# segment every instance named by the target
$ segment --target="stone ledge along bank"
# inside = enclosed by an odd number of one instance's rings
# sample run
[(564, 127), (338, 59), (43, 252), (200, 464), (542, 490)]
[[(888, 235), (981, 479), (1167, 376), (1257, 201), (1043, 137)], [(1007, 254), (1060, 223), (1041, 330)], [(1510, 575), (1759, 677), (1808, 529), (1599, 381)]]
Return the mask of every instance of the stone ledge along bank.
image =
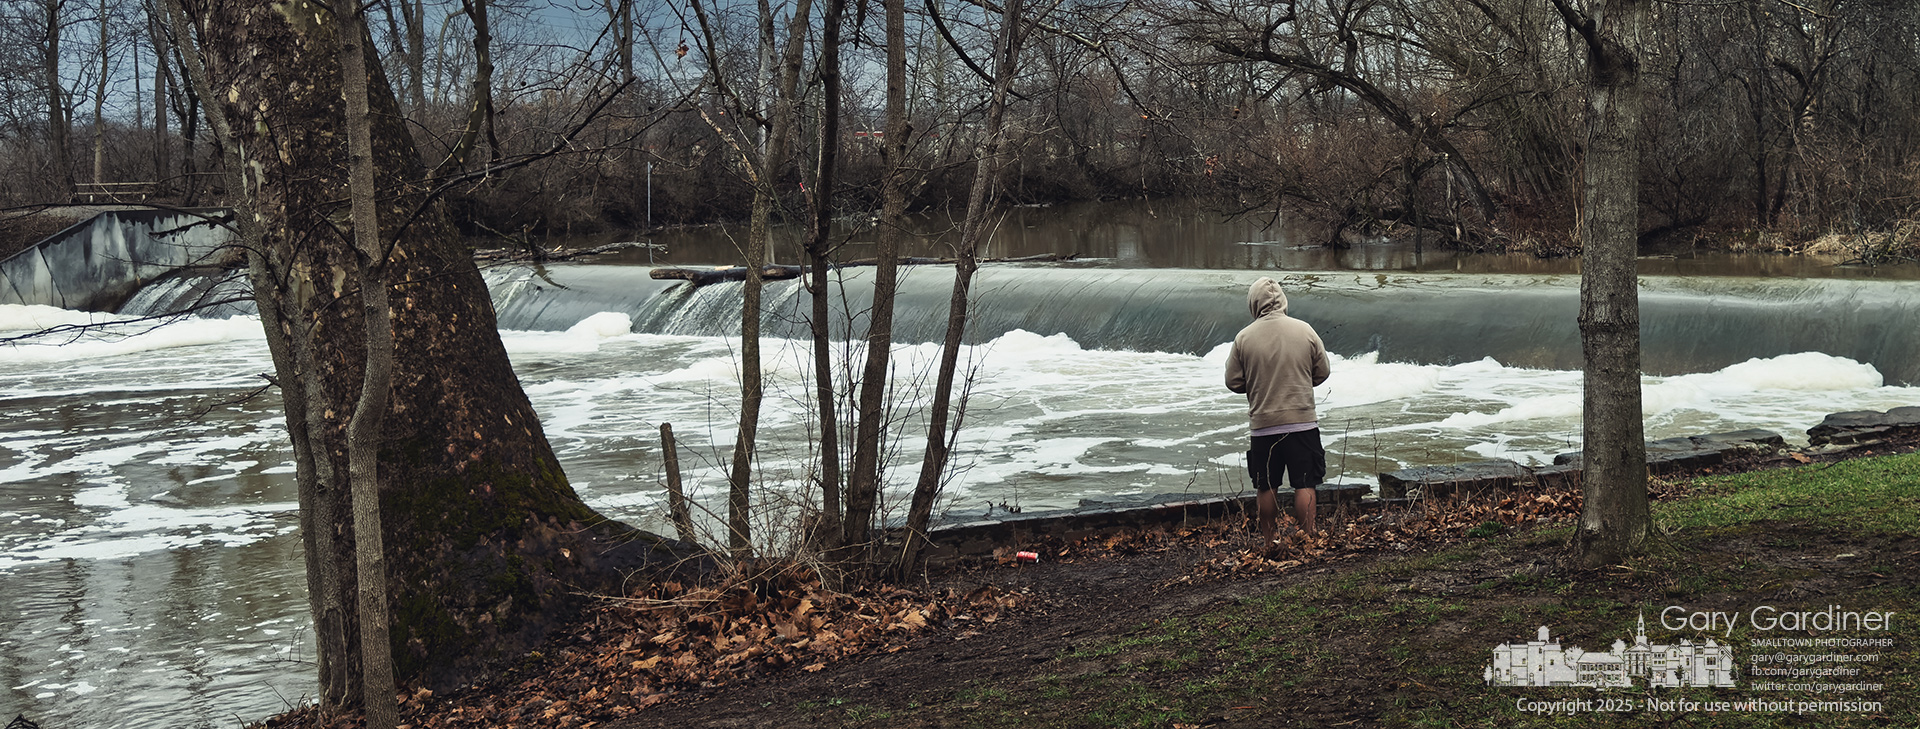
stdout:
[[(998, 548), (1048, 538), (1072, 540), (1131, 528), (1204, 522), (1240, 516), (1254, 508), (1252, 494), (1225, 495), (1166, 494), (1109, 501), (1083, 500), (1077, 508), (1021, 513), (991, 507), (982, 517), (949, 517), (929, 530), (929, 564), (948, 564), (963, 558), (989, 557)], [(1532, 467), (1508, 460), (1488, 460), (1451, 465), (1409, 468), (1378, 475), (1378, 496), (1368, 495), (1375, 489), (1368, 484), (1330, 483), (1318, 488), (1318, 502), (1324, 513), (1342, 509), (1364, 512), (1432, 497), (1522, 490), (1540, 487), (1577, 487), (1580, 483), (1580, 452), (1558, 454), (1551, 465)], [(1768, 430), (1749, 430), (1665, 439), (1647, 442), (1647, 467), (1654, 476), (1710, 468), (1740, 457), (1767, 457), (1785, 448), (1785, 438)], [(1809, 454), (1838, 452), (1920, 437), (1920, 407), (1908, 406), (1884, 411), (1856, 411), (1831, 414), (1808, 431)], [(1291, 508), (1292, 491), (1279, 493), (1282, 510)]]

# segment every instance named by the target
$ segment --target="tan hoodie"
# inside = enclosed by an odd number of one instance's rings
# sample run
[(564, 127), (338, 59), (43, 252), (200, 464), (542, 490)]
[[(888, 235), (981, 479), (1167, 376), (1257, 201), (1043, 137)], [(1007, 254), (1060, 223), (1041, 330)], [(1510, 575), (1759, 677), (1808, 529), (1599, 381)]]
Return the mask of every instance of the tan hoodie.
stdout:
[(1325, 381), (1331, 372), (1324, 345), (1310, 324), (1287, 316), (1287, 298), (1276, 281), (1263, 276), (1250, 287), (1248, 297), (1253, 322), (1236, 335), (1226, 368), (1226, 386), (1230, 391), (1248, 394), (1250, 425), (1254, 430), (1284, 424), (1316, 421), (1313, 387)]

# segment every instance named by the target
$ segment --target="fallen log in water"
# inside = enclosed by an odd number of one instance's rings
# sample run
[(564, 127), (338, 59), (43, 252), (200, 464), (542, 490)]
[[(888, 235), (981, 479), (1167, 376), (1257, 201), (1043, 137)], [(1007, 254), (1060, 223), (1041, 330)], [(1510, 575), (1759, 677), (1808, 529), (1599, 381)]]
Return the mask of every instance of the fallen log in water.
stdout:
[(475, 261), (508, 261), (559, 262), (572, 260), (579, 257), (600, 255), (635, 248), (663, 251), (667, 248), (664, 244), (629, 241), (612, 243), (586, 249), (546, 248), (538, 246), (483, 249), (475, 249), (474, 254)]
[[(979, 263), (1017, 263), (1070, 261), (1077, 259), (1078, 254), (1067, 254), (1048, 253), (1028, 256), (980, 259)], [(938, 258), (923, 257), (904, 257), (899, 260), (900, 265), (954, 265), (958, 260), (951, 257)], [(844, 267), (877, 265), (877, 258), (864, 258), (835, 264)]]
[[(677, 279), (690, 281), (697, 286), (728, 281), (737, 281), (744, 280), (750, 270), (742, 265), (722, 268), (705, 269), (671, 268), (656, 268), (651, 271), (650, 277), (654, 279)], [(803, 273), (804, 268), (800, 266), (769, 265), (761, 269), (762, 280), (777, 280), (797, 278)]]
[[(652, 279), (674, 279), (692, 281), (696, 286), (729, 281), (740, 281), (746, 278), (748, 270), (744, 265), (716, 268), (656, 268), (649, 273)], [(981, 263), (1019, 263), (1067, 261), (1077, 259), (1077, 254), (1054, 254), (1050, 253), (1031, 256), (982, 259)], [(809, 267), (793, 265), (769, 265), (762, 268), (762, 280), (779, 280), (796, 278), (806, 273)], [(904, 257), (899, 260), (900, 265), (953, 265), (957, 260), (952, 258)], [(832, 264), (834, 268), (876, 265), (877, 259), (868, 258)]]

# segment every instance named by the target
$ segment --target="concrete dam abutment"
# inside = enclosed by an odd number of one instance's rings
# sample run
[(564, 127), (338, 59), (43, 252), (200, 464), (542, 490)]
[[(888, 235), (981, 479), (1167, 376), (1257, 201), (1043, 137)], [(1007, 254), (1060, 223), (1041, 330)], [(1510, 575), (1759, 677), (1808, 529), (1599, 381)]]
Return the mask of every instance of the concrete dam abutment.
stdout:
[(133, 206), (111, 207), (82, 208), (80, 221), (0, 261), (0, 304), (41, 305), (84, 311), (115, 311), (145, 286), (180, 269), (221, 267), (237, 259), (239, 251), (231, 246), (235, 238), (222, 222), (227, 212), (220, 209), (165, 210)]

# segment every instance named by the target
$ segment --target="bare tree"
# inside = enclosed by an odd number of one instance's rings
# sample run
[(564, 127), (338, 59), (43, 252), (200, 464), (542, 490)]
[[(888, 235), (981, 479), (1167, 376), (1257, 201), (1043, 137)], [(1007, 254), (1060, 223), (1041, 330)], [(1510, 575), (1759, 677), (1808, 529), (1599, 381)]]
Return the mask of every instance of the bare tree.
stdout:
[(95, 138), (93, 161), (93, 183), (104, 182), (105, 151), (107, 134), (104, 114), (110, 71), (110, 64), (113, 54), (109, 36), (111, 15), (108, 0), (100, 0), (98, 7), (98, 43), (96, 51), (99, 63), (94, 96), (94, 115)]
[(1582, 207), (1579, 231), (1582, 247), (1580, 326), (1584, 358), (1583, 419), (1583, 515), (1572, 544), (1576, 558), (1588, 565), (1617, 563), (1643, 550), (1650, 533), (1641, 388), (1638, 294), (1636, 259), (1638, 251), (1639, 130), (1642, 105), (1640, 77), (1648, 0), (1597, 0), (1581, 10), (1566, 0), (1553, 0), (1556, 7), (1586, 48), (1588, 95)]
[(898, 284), (898, 259), (901, 240), (906, 234), (907, 177), (911, 163), (907, 158), (911, 130), (906, 102), (907, 90), (905, 0), (883, 0), (885, 35), (885, 118), (882, 144), (884, 164), (872, 304), (865, 341), (866, 353), (861, 375), (852, 468), (849, 476), (843, 544), (871, 555), (873, 522), (883, 479), (880, 466), (888, 373), (891, 353), (894, 306)]
[[(764, 395), (760, 359), (760, 330), (764, 271), (772, 244), (775, 209), (779, 202), (779, 183), (790, 171), (794, 138), (798, 127), (804, 48), (812, 12), (812, 0), (796, 0), (787, 24), (787, 37), (776, 53), (771, 7), (761, 1), (757, 30), (760, 71), (771, 80), (770, 88), (744, 95), (729, 79), (721, 60), (724, 52), (716, 24), (704, 2), (691, 1), (708, 67), (707, 79), (726, 102), (735, 119), (749, 120), (744, 133), (738, 133), (708, 116), (709, 123), (737, 155), (753, 190), (745, 255), (746, 273), (741, 320), (741, 410), (729, 474), (728, 545), (737, 560), (751, 555), (751, 487), (759, 414)], [(777, 70), (770, 60), (778, 57)]]
[[(1006, 112), (1018, 63), (1023, 7), (1023, 0), (1005, 0), (985, 125), (956, 253), (955, 279), (949, 303), (949, 313), (929, 416), (926, 446), (907, 517), (903, 547), (898, 568), (903, 577), (916, 567), (938, 492), (947, 476), (953, 442), (948, 428), (959, 353), (967, 325), (972, 278), (978, 267), (978, 251), (986, 232), (993, 223), (998, 179), (1003, 164)], [(958, 419), (952, 423), (952, 434), (959, 432)]]
[(462, 0), (462, 12), (471, 20), (474, 30), (472, 43), (476, 64), (471, 84), (471, 106), (462, 132), (445, 158), (428, 175), (433, 178), (443, 178), (463, 168), (469, 155), (483, 132), (487, 139), (490, 158), (497, 163), (501, 156), (500, 144), (495, 128), (491, 23), (489, 17), (489, 0)]
[[(393, 45), (402, 62), (405, 99), (410, 109), (416, 114), (424, 113), (427, 105), (425, 75), (426, 35), (425, 0), (393, 0), (383, 4), (389, 29), (393, 39)], [(396, 19), (393, 12), (397, 7), (400, 17)]]
[(168, 121), (169, 87), (176, 85), (171, 79), (172, 69), (160, 13), (157, 8), (157, 0), (146, 0), (148, 19), (147, 26), (149, 43), (154, 52), (153, 93), (153, 133), (152, 137), (153, 179), (157, 182), (165, 182), (170, 177), (171, 157), (170, 152), (172, 144), (168, 132)]
[(66, 0), (43, 0), (41, 4), (43, 37), (41, 48), (41, 68), (47, 101), (47, 130), (53, 150), (54, 176), (60, 183), (60, 192), (70, 195), (74, 188), (71, 142), (71, 117), (61, 75), (63, 16)]
[(821, 519), (814, 543), (829, 551), (839, 548), (843, 539), (842, 500), (843, 477), (839, 439), (838, 390), (834, 383), (831, 351), (829, 269), (832, 259), (832, 217), (839, 166), (842, 78), (840, 47), (846, 0), (827, 0), (822, 23), (818, 68), (821, 90), (814, 183), (809, 201), (807, 238), (803, 246), (809, 264), (810, 324), (814, 361), (822, 496)]
[(363, 321), (364, 356), (362, 386), (347, 427), (347, 455), (353, 517), (358, 628), (361, 640), (362, 699), (368, 729), (391, 729), (398, 723), (389, 629), (390, 623), (380, 501), (379, 447), (389, 402), (394, 353), (386, 246), (381, 239), (373, 148), (367, 60), (373, 54), (360, 0), (343, 0), (333, 10), (338, 46), (349, 153), (348, 187), (352, 242), (355, 251)]
[(1196, 29), (1214, 50), (1231, 58), (1264, 63), (1311, 80), (1315, 89), (1338, 89), (1358, 100), (1407, 135), (1413, 144), (1438, 156), (1440, 164), (1456, 173), (1481, 220), (1493, 220), (1497, 214), (1496, 205), (1472, 162), (1454, 143), (1448, 132), (1455, 119), (1420, 113), (1378, 81), (1373, 62), (1375, 40), (1395, 43), (1402, 35), (1372, 27), (1384, 9), (1367, 3), (1329, 3), (1321, 13), (1292, 0), (1276, 6), (1263, 3), (1220, 6), (1202, 2)]

